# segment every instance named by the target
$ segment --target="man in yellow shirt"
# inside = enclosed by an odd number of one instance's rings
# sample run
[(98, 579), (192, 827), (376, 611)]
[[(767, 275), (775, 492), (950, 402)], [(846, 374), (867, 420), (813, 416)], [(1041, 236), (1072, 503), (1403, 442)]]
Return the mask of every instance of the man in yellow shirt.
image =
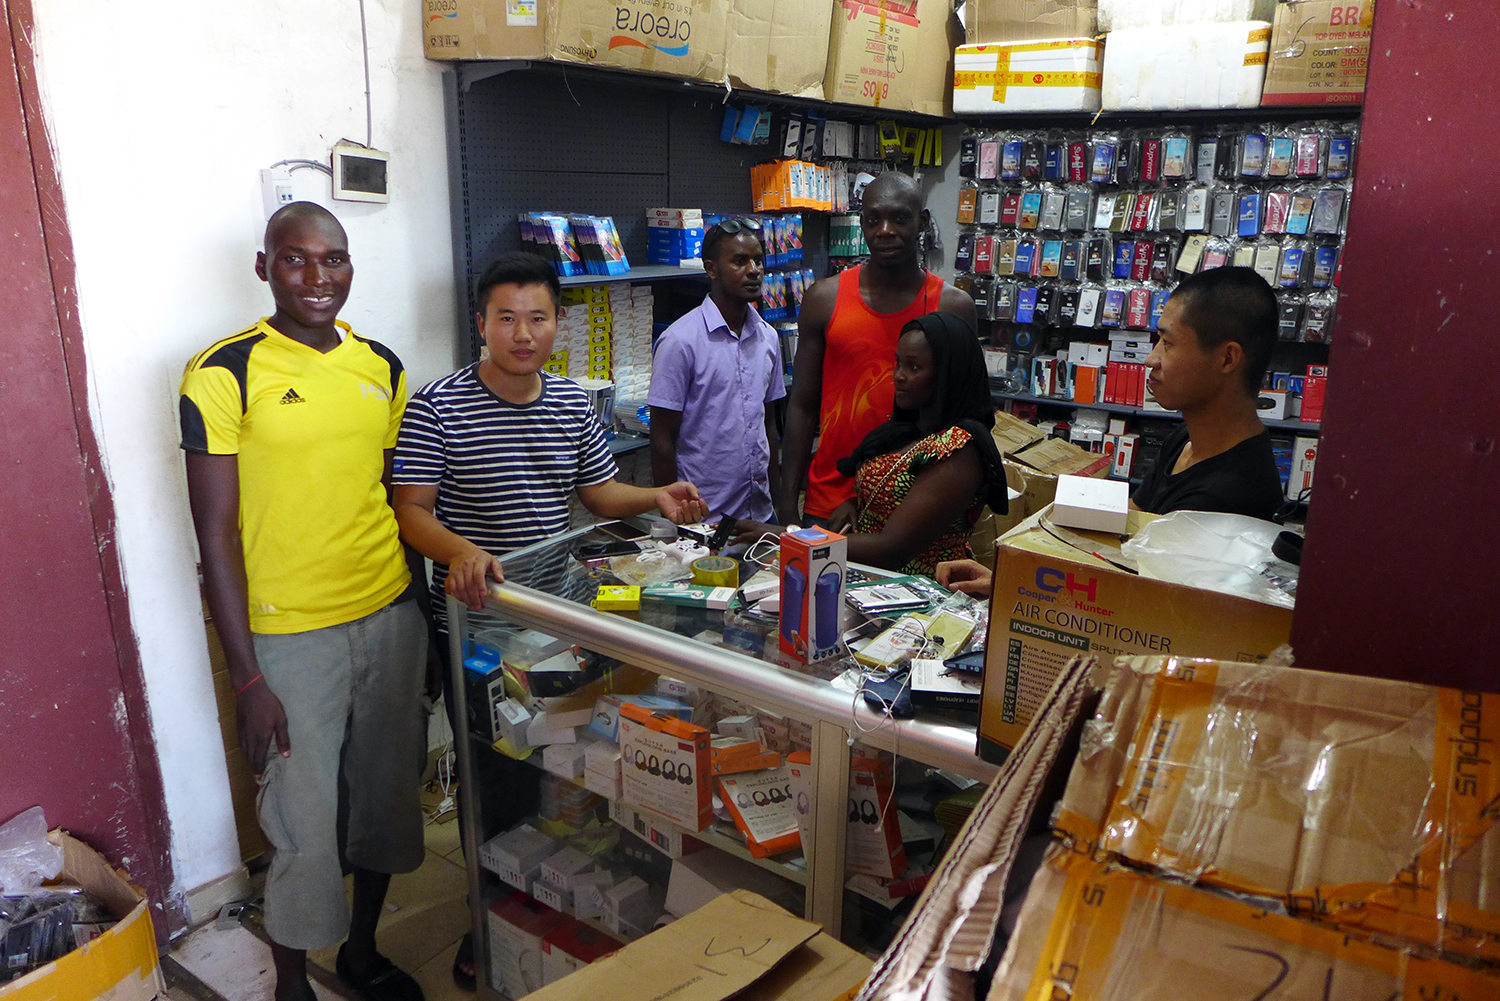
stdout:
[[(285, 206), (270, 219), (254, 270), (269, 285), (277, 308), (272, 316), (209, 347), (190, 361), (181, 383), (180, 416), (190, 499), (209, 607), (222, 640), (236, 697), (240, 744), (261, 784), (257, 805), (261, 826), (275, 849), (265, 887), (265, 920), (276, 968), (278, 1001), (313, 1001), (305, 964), (306, 950), (325, 948), (348, 936), (336, 962), (339, 974), (365, 998), (421, 1001), (418, 984), (376, 952), (374, 933), (391, 874), (417, 869), (424, 853), (419, 793), (426, 727), (420, 700), (426, 656), (426, 633), (389, 502), (391, 459), (406, 402), (406, 374), (394, 353), (335, 319), (349, 295), (353, 271), (344, 230), (328, 210), (305, 201)], [(341, 858), (354, 868), (352, 915), (345, 896)], [(347, 830), (340, 841), (340, 806), (346, 809)]]

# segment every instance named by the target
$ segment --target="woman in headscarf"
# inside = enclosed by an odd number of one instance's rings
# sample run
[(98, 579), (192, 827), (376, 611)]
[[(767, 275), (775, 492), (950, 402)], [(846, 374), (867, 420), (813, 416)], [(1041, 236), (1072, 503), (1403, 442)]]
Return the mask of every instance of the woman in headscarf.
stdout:
[[(934, 575), (938, 562), (964, 558), (973, 526), (986, 502), (996, 514), (1007, 511), (1007, 493), (1002, 461), (992, 436), (993, 408), (982, 350), (973, 331), (957, 316), (937, 311), (907, 323), (898, 341), (894, 374), (894, 408), (889, 420), (871, 431), (851, 455), (838, 462), (839, 471), (855, 478), (857, 495), (832, 513), (828, 527), (848, 535), (848, 560), (906, 573)], [(740, 524), (741, 538), (775, 527)]]

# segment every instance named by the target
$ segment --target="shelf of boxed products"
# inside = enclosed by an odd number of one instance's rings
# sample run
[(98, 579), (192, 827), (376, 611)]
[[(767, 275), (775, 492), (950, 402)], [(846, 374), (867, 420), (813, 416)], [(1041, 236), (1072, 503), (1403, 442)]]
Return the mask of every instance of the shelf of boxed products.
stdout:
[(628, 270), (616, 275), (600, 275), (590, 274), (560, 277), (560, 284), (564, 287), (586, 286), (624, 282), (643, 282), (658, 281), (681, 278), (706, 278), (706, 274), (701, 267), (685, 267), (649, 264), (632, 267)]
[(1337, 121), (1358, 120), (1363, 106), (1356, 105), (1326, 105), (1266, 106), (1246, 108), (1192, 109), (1140, 111), (1071, 112), (1067, 111), (969, 112), (955, 114), (954, 118), (965, 126), (1009, 126), (1033, 128), (1093, 126), (1110, 127), (1167, 126), (1176, 123), (1209, 123), (1242, 124), (1263, 121), (1290, 121), (1313, 118)]
[[(992, 380), (991, 395), (993, 399), (1090, 410), (1168, 420), (1181, 420), (1181, 414), (1173, 411), (1106, 403), (1082, 403), (1066, 398), (1007, 392), (994, 388), (997, 380)], [(1270, 428), (1298, 431), (1313, 434), (1320, 433), (1320, 422), (1305, 422), (1298, 420), (1279, 420), (1263, 418), (1263, 423)]]
[[(617, 798), (600, 797), (608, 804), (608, 816), (615, 826), (634, 835), (670, 858), (681, 854), (684, 839), (690, 839), (723, 852), (803, 886), (807, 884), (807, 866), (800, 848), (788, 850), (767, 857), (755, 857), (747, 847), (744, 836), (730, 823), (718, 817), (704, 830), (690, 830), (660, 817), (637, 811)], [(573, 787), (598, 794), (581, 775), (575, 777), (547, 767), (544, 753), (533, 753), (521, 760)], [(495, 754), (503, 753), (482, 735), (470, 734), (480, 744), (490, 744)]]

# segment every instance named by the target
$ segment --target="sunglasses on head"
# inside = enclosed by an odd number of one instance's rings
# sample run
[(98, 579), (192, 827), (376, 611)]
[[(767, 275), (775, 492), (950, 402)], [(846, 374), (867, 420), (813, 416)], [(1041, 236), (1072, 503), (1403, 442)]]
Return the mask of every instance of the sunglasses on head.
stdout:
[(726, 235), (733, 235), (745, 230), (759, 233), (762, 228), (761, 224), (758, 220), (750, 218), (743, 219), (730, 219), (717, 224), (717, 228)]

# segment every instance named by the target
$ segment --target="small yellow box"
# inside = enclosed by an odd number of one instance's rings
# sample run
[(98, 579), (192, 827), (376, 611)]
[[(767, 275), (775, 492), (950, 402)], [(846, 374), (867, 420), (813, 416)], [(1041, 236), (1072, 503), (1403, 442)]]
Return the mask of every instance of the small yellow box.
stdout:
[(599, 587), (593, 605), (595, 609), (602, 611), (636, 611), (640, 609), (641, 591), (640, 586), (613, 586), (605, 585)]

